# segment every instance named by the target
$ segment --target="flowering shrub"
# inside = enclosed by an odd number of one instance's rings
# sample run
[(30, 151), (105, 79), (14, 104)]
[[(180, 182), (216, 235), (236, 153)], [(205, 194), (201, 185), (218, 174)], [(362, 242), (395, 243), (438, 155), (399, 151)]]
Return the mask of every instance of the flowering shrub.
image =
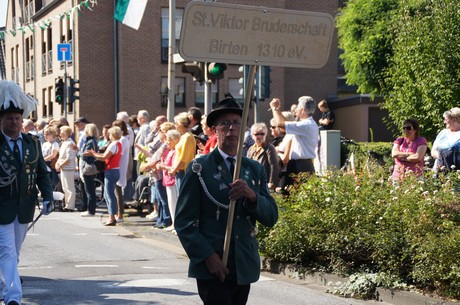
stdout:
[(273, 229), (262, 228), (261, 233), (261, 249), (268, 258), (287, 263), (294, 263), (309, 267), (347, 275), (358, 272), (385, 273), (406, 283), (433, 290), (450, 297), (460, 298), (460, 211), (459, 198), (460, 172), (444, 173), (433, 179), (432, 172), (428, 171), (422, 180), (411, 175), (396, 185), (389, 178), (390, 174), (387, 168), (370, 164), (354, 173), (336, 171), (330, 172), (323, 176), (298, 176), (298, 183), (288, 197), (276, 197), (279, 208), (279, 220)]

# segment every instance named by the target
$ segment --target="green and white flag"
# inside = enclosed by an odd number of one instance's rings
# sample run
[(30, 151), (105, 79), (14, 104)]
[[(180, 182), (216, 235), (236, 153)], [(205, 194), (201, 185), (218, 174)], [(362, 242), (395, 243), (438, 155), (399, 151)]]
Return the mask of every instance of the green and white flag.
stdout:
[(139, 28), (146, 6), (148, 0), (118, 0), (115, 10), (114, 18), (118, 21), (136, 30)]

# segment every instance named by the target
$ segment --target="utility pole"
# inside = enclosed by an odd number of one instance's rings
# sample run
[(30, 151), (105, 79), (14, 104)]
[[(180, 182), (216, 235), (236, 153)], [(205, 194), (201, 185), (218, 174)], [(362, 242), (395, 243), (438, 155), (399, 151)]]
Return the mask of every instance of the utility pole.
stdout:
[(169, 33), (168, 56), (168, 90), (167, 113), (167, 117), (168, 121), (172, 122), (174, 118), (175, 108), (175, 64), (173, 58), (175, 50), (175, 22), (176, 0), (169, 0)]

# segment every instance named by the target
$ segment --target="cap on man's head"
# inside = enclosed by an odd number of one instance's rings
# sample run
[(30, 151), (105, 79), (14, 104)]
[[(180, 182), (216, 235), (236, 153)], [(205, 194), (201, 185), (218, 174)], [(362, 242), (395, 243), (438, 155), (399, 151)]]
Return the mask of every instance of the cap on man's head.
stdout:
[(230, 113), (235, 113), (241, 116), (242, 116), (243, 110), (239, 104), (239, 103), (235, 101), (232, 97), (226, 97), (226, 98), (216, 104), (216, 105), (206, 118), (206, 124), (209, 128), (216, 125), (216, 120), (220, 115)]
[(82, 123), (89, 124), (90, 122), (89, 120), (84, 117), (80, 117), (74, 122), (77, 123)]
[(299, 96), (298, 102), (297, 109), (303, 109), (309, 114), (313, 114), (315, 110), (316, 106), (316, 102), (315, 101), (312, 97), (308, 96), (301, 96), (300, 98)]
[(203, 133), (198, 134), (200, 135), (194, 135), (195, 139), (199, 141), (203, 144), (207, 144), (206, 143), (208, 139), (208, 137)]
[(0, 80), (0, 115), (7, 113), (17, 113), (21, 114), (23, 118), (27, 118), (31, 112), (36, 109), (37, 101), (31, 96), (25, 93), (22, 89), (16, 82), (12, 81)]

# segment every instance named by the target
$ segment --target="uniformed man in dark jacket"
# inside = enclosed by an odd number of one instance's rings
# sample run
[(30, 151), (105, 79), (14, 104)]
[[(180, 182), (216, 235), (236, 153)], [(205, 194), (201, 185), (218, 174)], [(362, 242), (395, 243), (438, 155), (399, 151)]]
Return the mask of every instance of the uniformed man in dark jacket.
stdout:
[[(260, 278), (260, 258), (258, 253), (257, 222), (269, 227), (275, 226), (278, 216), (277, 207), (267, 188), (267, 178), (263, 167), (257, 162), (243, 157), (241, 164), (240, 178), (233, 182), (233, 171), (242, 121), (242, 110), (238, 103), (231, 98), (227, 98), (217, 104), (207, 117), (207, 125), (213, 128), (218, 138), (217, 148), (210, 153), (194, 160), (189, 164), (181, 187), (176, 209), (175, 228), (182, 244), (190, 260), (189, 269), (189, 276), (197, 279), (198, 292), (205, 305), (246, 304), (251, 284)], [(234, 220), (227, 266), (223, 263), (222, 259), (228, 212), (230, 200), (236, 200)]]
[(16, 82), (0, 80), (0, 186), (0, 274), (3, 304), (12, 305), (21, 304), (22, 290), (18, 269), (19, 253), (27, 232), (28, 224), (33, 221), (35, 209), (38, 202), (38, 186), (43, 200), (42, 214), (48, 214), (52, 211), (53, 192), (46, 165), (42, 155), (39, 139), (32, 135), (21, 133), (23, 117), (27, 117), (35, 108), (36, 101), (24, 93)]

